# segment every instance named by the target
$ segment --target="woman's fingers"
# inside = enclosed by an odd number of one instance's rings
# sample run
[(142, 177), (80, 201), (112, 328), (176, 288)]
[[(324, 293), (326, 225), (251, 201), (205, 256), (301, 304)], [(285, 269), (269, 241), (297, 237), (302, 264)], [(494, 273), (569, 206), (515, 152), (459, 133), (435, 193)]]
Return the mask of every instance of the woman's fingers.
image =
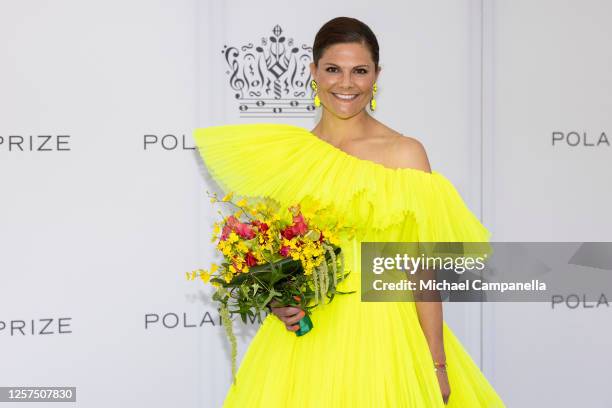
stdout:
[(296, 325), (305, 315), (305, 311), (295, 307), (273, 307), (272, 311), (286, 326), (287, 330), (294, 331), (298, 329), (300, 325)]
[[(290, 306), (284, 306), (274, 298), (270, 303), (272, 313), (276, 315), (286, 326), (287, 330), (291, 331), (295, 331), (299, 329), (299, 325), (296, 324), (305, 316), (305, 311), (298, 307)], [(294, 295), (294, 299), (299, 302), (301, 297), (295, 296)]]
[(285, 325), (287, 330), (291, 331), (295, 331), (299, 329), (299, 325)]
[(443, 400), (445, 404), (447, 404), (450, 397), (451, 391), (448, 378), (446, 371), (447, 370), (437, 370), (436, 372), (438, 379)]
[(301, 311), (297, 314), (291, 317), (287, 317), (284, 321), (286, 325), (293, 325), (297, 323), (305, 316), (305, 312), (303, 310), (299, 310)]
[(301, 309), (297, 307), (290, 307), (286, 306), (288, 307), (272, 307), (272, 309), (273, 313), (277, 315), (280, 318), (288, 318), (293, 316), (297, 314), (301, 311)]

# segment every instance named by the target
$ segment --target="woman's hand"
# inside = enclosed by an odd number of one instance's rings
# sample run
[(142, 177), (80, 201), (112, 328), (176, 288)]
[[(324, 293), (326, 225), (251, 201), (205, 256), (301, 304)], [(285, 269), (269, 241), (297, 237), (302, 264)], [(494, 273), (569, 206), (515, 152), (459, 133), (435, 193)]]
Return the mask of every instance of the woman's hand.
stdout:
[[(287, 330), (291, 331), (295, 331), (299, 329), (299, 325), (295, 325), (301, 318), (305, 316), (305, 311), (298, 307), (290, 306), (284, 306), (274, 299), (270, 303), (272, 313), (276, 315), (286, 326)], [(299, 301), (299, 298), (295, 299)]]
[(449, 383), (447, 373), (445, 369), (441, 369), (439, 368), (436, 372), (440, 388), (444, 403), (447, 404), (451, 392)]

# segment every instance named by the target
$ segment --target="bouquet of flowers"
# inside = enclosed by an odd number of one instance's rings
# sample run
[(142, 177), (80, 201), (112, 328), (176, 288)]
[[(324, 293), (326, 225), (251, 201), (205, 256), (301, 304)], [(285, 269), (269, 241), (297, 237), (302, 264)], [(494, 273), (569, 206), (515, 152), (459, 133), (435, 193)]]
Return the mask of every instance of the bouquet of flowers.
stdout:
[(200, 269), (187, 273), (187, 279), (194, 280), (198, 278), (217, 287), (212, 299), (219, 303), (221, 319), (231, 345), (232, 355), (232, 374), (235, 382), (237, 348), (231, 316), (238, 313), (245, 324), (248, 318), (261, 320), (261, 314), (274, 298), (284, 305), (300, 306), (306, 313), (300, 321), (296, 335), (300, 336), (309, 332), (314, 326), (308, 312), (326, 300), (330, 303), (336, 294), (354, 293), (337, 291), (337, 284), (348, 276), (344, 271), (344, 257), (338, 242), (340, 234), (351, 233), (351, 229), (342, 227), (336, 219), (332, 226), (321, 217), (318, 223), (313, 220), (326, 210), (314, 207), (310, 215), (303, 214), (299, 204), (282, 210), (279, 204), (270, 198), (242, 199), (234, 203), (232, 192), (219, 200), (216, 194), (209, 195), (212, 203), (223, 203), (229, 205), (234, 212), (226, 217), (219, 211), (224, 221), (214, 223), (212, 242), (216, 242), (216, 248), (222, 255), (223, 261), (220, 265), (212, 263), (210, 269)]

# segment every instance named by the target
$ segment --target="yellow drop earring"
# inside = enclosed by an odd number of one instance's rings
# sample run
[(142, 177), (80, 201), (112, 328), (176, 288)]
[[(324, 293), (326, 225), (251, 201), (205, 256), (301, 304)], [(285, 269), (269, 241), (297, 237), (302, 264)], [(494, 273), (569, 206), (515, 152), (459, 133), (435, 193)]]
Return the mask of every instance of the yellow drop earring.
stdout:
[(320, 107), (321, 105), (320, 99), (318, 95), (318, 90), (316, 81), (313, 79), (310, 84), (311, 86), (311, 87), (315, 93), (314, 100), (314, 106), (316, 107)]
[(377, 92), (377, 85), (375, 82), (372, 89), (372, 98), (370, 102), (370, 105), (371, 111), (375, 111), (376, 107), (376, 101), (375, 96)]

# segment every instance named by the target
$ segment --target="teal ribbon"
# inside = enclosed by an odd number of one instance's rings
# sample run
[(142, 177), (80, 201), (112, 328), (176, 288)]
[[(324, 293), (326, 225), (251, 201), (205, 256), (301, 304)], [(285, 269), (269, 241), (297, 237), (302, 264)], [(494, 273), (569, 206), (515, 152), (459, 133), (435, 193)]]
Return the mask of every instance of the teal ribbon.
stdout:
[(299, 322), (298, 321), (299, 329), (295, 331), (296, 336), (301, 336), (309, 332), (313, 327), (313, 323), (308, 314), (306, 314)]

